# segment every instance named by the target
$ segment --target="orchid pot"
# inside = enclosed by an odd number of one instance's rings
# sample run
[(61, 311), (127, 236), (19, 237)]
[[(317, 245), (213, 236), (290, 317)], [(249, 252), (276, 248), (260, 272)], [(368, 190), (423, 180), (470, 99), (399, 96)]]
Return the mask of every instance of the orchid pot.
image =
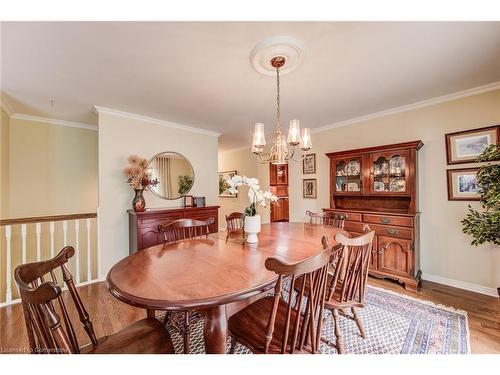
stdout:
[(260, 189), (259, 182), (256, 178), (250, 178), (243, 176), (236, 175), (225, 180), (229, 186), (229, 191), (232, 195), (238, 193), (238, 187), (243, 186), (248, 186), (248, 196), (250, 204), (245, 210), (244, 230), (247, 236), (246, 242), (251, 243), (258, 243), (258, 236), (257, 236), (261, 229), (261, 218), (259, 214), (257, 214), (257, 204), (266, 209), (270, 203), (277, 204), (278, 198), (270, 191), (263, 191)]

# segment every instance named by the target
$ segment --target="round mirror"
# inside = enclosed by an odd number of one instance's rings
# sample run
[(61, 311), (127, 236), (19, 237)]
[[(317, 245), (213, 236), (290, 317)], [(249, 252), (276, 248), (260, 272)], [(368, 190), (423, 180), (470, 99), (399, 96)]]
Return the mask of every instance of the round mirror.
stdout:
[(175, 152), (163, 152), (154, 156), (150, 161), (149, 166), (149, 170), (152, 180), (158, 179), (158, 184), (149, 188), (156, 196), (165, 199), (178, 199), (187, 194), (191, 189), (194, 183), (194, 172), (191, 163), (183, 156)]

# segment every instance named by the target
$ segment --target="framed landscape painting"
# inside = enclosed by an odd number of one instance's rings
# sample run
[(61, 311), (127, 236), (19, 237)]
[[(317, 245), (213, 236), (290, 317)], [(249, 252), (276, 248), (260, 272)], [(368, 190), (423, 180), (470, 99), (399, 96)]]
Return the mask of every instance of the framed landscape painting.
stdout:
[(315, 179), (304, 179), (303, 182), (303, 198), (317, 198), (317, 180)]
[(448, 165), (475, 162), (478, 156), (483, 152), (485, 148), (492, 144), (499, 144), (500, 134), (500, 125), (493, 126), (458, 132), (446, 134), (445, 137), (446, 141), (447, 159)]
[(479, 168), (464, 168), (462, 169), (457, 169), (447, 170), (448, 198), (448, 200), (460, 200), (471, 201), (480, 200), (479, 186), (476, 175)]
[(233, 198), (237, 197), (237, 193), (235, 194), (231, 194), (228, 189), (229, 189), (229, 185), (227, 184), (226, 179), (230, 178), (236, 175), (237, 171), (235, 170), (233, 171), (219, 172), (218, 175), (218, 185), (219, 197), (228, 197)]

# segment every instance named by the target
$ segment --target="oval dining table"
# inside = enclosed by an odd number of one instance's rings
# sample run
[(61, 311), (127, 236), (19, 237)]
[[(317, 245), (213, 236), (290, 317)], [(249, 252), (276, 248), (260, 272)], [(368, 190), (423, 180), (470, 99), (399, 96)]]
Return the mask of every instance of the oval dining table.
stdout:
[(154, 316), (156, 310), (178, 310), (183, 311), (195, 309), (203, 312), (205, 321), (203, 333), (206, 353), (226, 353), (227, 325), (226, 304), (246, 299), (261, 293), (272, 286), (277, 281), (277, 275), (264, 267), (265, 260), (269, 257), (274, 257), (286, 262), (292, 263), (304, 260), (322, 251), (321, 236), (328, 236), (331, 244), (335, 245), (333, 238), (337, 230), (331, 227), (316, 224), (280, 222), (262, 225), (258, 243), (250, 244), (239, 238), (230, 238), (228, 242), (214, 234), (202, 239), (192, 239), (156, 246), (141, 250), (123, 259), (113, 266), (107, 275), (106, 284), (111, 294), (121, 301), (130, 305), (146, 309), (149, 316)]

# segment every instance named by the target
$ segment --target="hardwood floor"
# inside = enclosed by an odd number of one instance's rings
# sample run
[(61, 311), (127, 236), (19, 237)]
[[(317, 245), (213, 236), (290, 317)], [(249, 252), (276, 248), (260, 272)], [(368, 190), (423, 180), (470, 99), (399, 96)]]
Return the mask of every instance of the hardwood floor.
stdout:
[[(468, 311), (470, 329), (472, 353), (500, 353), (500, 299), (435, 283), (424, 281), (421, 290), (418, 294), (406, 291), (398, 284), (391, 281), (377, 279), (370, 277), (368, 284), (411, 296)], [(118, 301), (109, 293), (103, 282), (89, 285), (80, 288), (80, 294), (92, 320), (97, 337), (110, 334), (145, 316), (146, 312), (140, 309), (134, 308)], [(0, 308), (0, 353), (25, 352), (28, 346), (21, 304)], [(78, 317), (69, 299), (67, 305), (79, 339), (80, 346), (90, 342), (84, 331), (78, 323)]]

